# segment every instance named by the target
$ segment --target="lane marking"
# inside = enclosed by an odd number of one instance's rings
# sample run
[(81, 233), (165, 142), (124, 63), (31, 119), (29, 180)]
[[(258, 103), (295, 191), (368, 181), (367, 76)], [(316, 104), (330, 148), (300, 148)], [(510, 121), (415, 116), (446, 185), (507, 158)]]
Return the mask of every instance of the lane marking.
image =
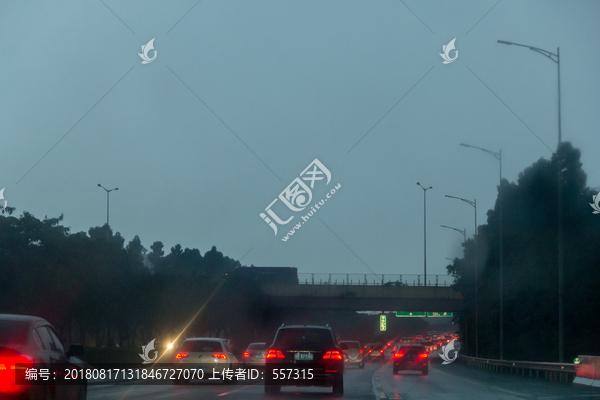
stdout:
[(240, 391), (248, 387), (249, 386), (243, 386), (243, 387), (233, 390), (216, 395), (218, 396), (223, 396)]

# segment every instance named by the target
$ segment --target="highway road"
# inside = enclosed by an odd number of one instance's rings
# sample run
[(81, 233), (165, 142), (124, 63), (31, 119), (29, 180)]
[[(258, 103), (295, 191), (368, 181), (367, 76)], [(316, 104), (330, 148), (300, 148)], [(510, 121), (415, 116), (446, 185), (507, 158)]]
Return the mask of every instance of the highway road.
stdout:
[[(582, 386), (562, 384), (505, 374), (499, 374), (470, 368), (458, 362), (443, 366), (437, 356), (431, 355), (429, 375), (424, 377), (418, 372), (402, 372), (394, 377), (390, 363), (367, 363), (363, 370), (348, 366), (345, 372), (344, 383), (344, 399), (400, 399), (404, 400), (421, 399), (477, 400), (492, 399), (600, 399), (600, 389)], [(263, 386), (255, 385), (190, 384), (181, 386), (171, 385), (156, 385), (124, 383), (120, 384), (110, 384), (90, 385), (88, 389), (88, 400), (111, 399), (147, 399), (151, 400), (168, 399), (295, 399), (299, 400), (308, 399), (314, 400), (331, 398), (331, 388), (306, 388), (284, 387), (281, 394), (276, 396), (265, 396)]]

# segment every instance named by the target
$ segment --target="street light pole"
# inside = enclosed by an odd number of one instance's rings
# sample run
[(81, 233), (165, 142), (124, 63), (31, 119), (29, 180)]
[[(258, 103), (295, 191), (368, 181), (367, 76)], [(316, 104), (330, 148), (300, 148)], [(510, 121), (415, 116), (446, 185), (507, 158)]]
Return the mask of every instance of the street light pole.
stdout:
[(466, 243), (466, 228), (464, 229), (460, 229), (448, 226), (443, 225), (439, 225), (442, 227), (454, 230), (462, 234), (464, 239), (463, 243)]
[(477, 231), (478, 227), (477, 222), (477, 209), (476, 198), (472, 201), (466, 199), (448, 195), (445, 195), (445, 197), (457, 199), (462, 201), (474, 207), (474, 215), (475, 227), (474, 234), (475, 254), (474, 258), (475, 290), (475, 341), (476, 357), (478, 357), (478, 270), (479, 266), (478, 261), (478, 254)]
[(420, 182), (417, 182), (417, 186), (418, 185), (423, 189), (424, 195), (424, 286), (427, 286), (426, 263), (426, 194), (427, 190), (432, 189), (432, 186), (426, 188), (421, 185)]
[(111, 189), (109, 190), (104, 187), (100, 184), (96, 185), (99, 187), (100, 187), (106, 191), (107, 197), (107, 227), (106, 231), (107, 239), (107, 243), (109, 240), (109, 193), (113, 191), (114, 190), (118, 190), (118, 188)]
[(502, 198), (500, 190), (502, 181), (502, 151), (496, 152), (475, 146), (472, 146), (467, 144), (461, 143), (461, 146), (478, 149), (487, 153), (493, 156), (498, 160), (500, 165), (499, 170), (500, 178), (498, 190), (499, 224), (499, 275), (500, 297), (500, 330), (499, 334), (500, 338), (500, 359), (503, 360), (503, 327), (504, 323), (503, 312), (503, 236), (502, 232), (503, 224), (503, 215)]
[[(558, 265), (558, 308), (559, 330), (559, 362), (564, 363), (564, 251), (563, 228), (563, 200), (562, 189), (563, 185), (562, 178), (562, 169), (563, 171), (562, 161), (558, 159), (559, 164), (558, 185)], [(497, 40), (499, 44), (512, 45), (528, 48), (545, 56), (557, 64), (558, 86), (558, 149), (562, 141), (561, 114), (561, 95), (560, 72), (560, 49), (558, 46), (555, 53), (535, 47), (501, 40)]]

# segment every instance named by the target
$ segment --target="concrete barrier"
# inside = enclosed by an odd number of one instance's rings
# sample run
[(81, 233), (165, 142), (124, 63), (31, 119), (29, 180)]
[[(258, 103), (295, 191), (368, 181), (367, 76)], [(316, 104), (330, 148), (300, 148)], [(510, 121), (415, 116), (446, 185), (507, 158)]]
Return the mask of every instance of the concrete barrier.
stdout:
[(600, 357), (596, 356), (579, 356), (580, 363), (575, 365), (576, 372), (576, 376), (572, 384), (588, 385), (586, 386), (600, 387)]

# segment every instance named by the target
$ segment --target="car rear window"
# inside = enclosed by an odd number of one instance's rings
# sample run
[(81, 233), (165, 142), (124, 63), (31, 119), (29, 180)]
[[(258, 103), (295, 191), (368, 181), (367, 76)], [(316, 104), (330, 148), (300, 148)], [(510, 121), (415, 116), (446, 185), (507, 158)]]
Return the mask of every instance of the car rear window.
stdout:
[(426, 346), (432, 346), (434, 343), (430, 341), (424, 341), (426, 342), (421, 342), (421, 345)]
[(371, 349), (375, 350), (379, 350), (383, 349), (383, 345), (379, 344), (377, 344)]
[(360, 347), (359, 343), (357, 342), (349, 342), (345, 341), (343, 342), (339, 342), (339, 344), (342, 350), (355, 349), (359, 349)]
[(28, 323), (23, 321), (4, 320), (0, 320), (0, 346), (20, 345), (25, 344), (27, 339), (28, 333)]
[(333, 348), (334, 344), (333, 337), (330, 331), (326, 329), (310, 328), (293, 328), (289, 329), (280, 329), (278, 332), (273, 345), (281, 349), (298, 350), (319, 350), (327, 348)]
[(222, 352), (223, 350), (221, 343), (217, 341), (199, 340), (186, 340), (182, 345), (180, 351), (189, 352)]
[(267, 346), (266, 347), (266, 343), (254, 343), (249, 345), (248, 350), (265, 350)]
[(402, 352), (403, 352), (408, 355), (415, 354), (419, 354), (425, 352), (425, 350), (423, 347), (419, 346), (404, 346), (399, 350)]

